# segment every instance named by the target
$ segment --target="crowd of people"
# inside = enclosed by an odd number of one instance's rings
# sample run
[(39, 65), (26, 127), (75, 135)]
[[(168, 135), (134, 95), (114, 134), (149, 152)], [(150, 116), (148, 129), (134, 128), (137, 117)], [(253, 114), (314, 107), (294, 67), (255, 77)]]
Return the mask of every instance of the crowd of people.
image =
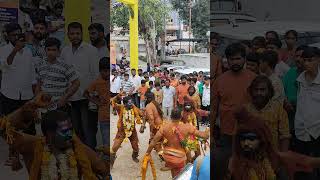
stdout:
[(215, 144), (214, 163), (220, 167), (212, 172), (217, 179), (237, 179), (241, 180), (268, 179), (319, 179), (318, 158), (319, 147), (319, 128), (320, 118), (317, 108), (320, 96), (319, 81), (320, 74), (319, 70), (320, 54), (320, 49), (306, 45), (298, 45), (298, 33), (294, 30), (288, 30), (284, 36), (284, 46), (277, 32), (269, 31), (263, 36), (256, 37), (251, 41), (241, 41), (227, 45), (224, 54), (219, 54), (218, 49), (222, 39), (215, 33), (211, 38), (211, 59), (212, 63), (211, 70), (214, 74), (214, 78), (211, 82), (213, 87), (211, 99), (211, 110), (216, 133), (214, 133)]
[[(1, 131), (5, 137), (13, 137), (9, 142), (9, 157), (6, 164), (16, 170), (23, 168), (19, 157), (22, 155), (29, 173), (30, 179), (79, 179), (98, 179), (97, 175), (108, 177), (110, 172), (106, 154), (109, 147), (109, 86), (108, 82), (110, 74), (109, 43), (106, 39), (103, 25), (96, 23), (91, 24), (88, 28), (89, 35), (83, 34), (83, 26), (78, 22), (73, 22), (67, 25), (67, 34), (70, 44), (61, 47), (62, 43), (58, 38), (53, 37), (50, 31), (50, 25), (42, 18), (33, 21), (33, 28), (31, 32), (24, 31), (19, 24), (11, 23), (5, 25), (5, 29), (7, 44), (0, 47), (1, 75), (1, 114), (5, 117), (1, 119)], [(98, 122), (102, 136), (102, 142), (97, 142), (96, 136), (98, 129)], [(83, 42), (83, 36), (89, 36), (91, 43)], [(37, 122), (41, 124), (41, 132), (37, 132), (36, 127)], [(98, 149), (104, 153), (102, 160), (97, 153)], [(98, 148), (97, 144), (104, 144), (103, 148)]]
[[(193, 163), (196, 158), (201, 155), (199, 139), (194, 137), (198, 135), (205, 139), (209, 136), (208, 132), (197, 134), (200, 125), (210, 127), (209, 119), (210, 99), (210, 77), (205, 76), (203, 72), (195, 72), (185, 75), (177, 73), (174, 69), (170, 69), (158, 67), (151, 67), (149, 63), (146, 70), (140, 69), (130, 69), (125, 59), (121, 59), (117, 65), (112, 68), (110, 80), (110, 93), (112, 98), (111, 103), (113, 109), (112, 113), (119, 116), (118, 129), (111, 151), (111, 167), (116, 159), (116, 153), (124, 140), (129, 139), (133, 149), (132, 157), (135, 162), (139, 162), (138, 156), (139, 154), (138, 136), (135, 128), (137, 124), (141, 124), (139, 132), (143, 134), (148, 122), (150, 129), (150, 137), (149, 141), (150, 147), (147, 152), (147, 157), (150, 157), (150, 151), (154, 148), (158, 154), (160, 159), (164, 160), (166, 164), (160, 170), (171, 170), (173, 177), (177, 176), (182, 170), (188, 162)], [(172, 128), (180, 125), (181, 122), (182, 134), (179, 140), (177, 133), (172, 133)], [(184, 146), (180, 144), (188, 139), (190, 139)], [(171, 154), (177, 153), (177, 156)]]

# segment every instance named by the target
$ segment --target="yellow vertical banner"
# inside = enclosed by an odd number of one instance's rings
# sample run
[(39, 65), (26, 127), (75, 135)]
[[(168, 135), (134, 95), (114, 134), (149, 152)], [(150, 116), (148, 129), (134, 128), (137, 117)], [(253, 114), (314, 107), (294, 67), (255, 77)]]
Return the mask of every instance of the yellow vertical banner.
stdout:
[(139, 53), (138, 48), (139, 37), (138, 30), (138, 0), (117, 0), (127, 5), (130, 9), (129, 28), (130, 28), (129, 32), (130, 40), (130, 68), (133, 69), (138, 69), (138, 57)]
[[(78, 22), (82, 24), (83, 28), (83, 39), (85, 42), (89, 42), (89, 35), (88, 28), (91, 22), (91, 0), (66, 0), (64, 1), (65, 5), (64, 11), (65, 21), (65, 27), (66, 31), (65, 31), (67, 34), (67, 28), (69, 23), (74, 22)], [(69, 42), (67, 36), (65, 36), (65, 40), (67, 44)]]
[(139, 53), (138, 48), (139, 37), (138, 32), (138, 0), (133, 0), (134, 2), (132, 6), (131, 7), (133, 11), (133, 17), (131, 14), (129, 23), (130, 29), (130, 68), (133, 69), (138, 69), (138, 57)]

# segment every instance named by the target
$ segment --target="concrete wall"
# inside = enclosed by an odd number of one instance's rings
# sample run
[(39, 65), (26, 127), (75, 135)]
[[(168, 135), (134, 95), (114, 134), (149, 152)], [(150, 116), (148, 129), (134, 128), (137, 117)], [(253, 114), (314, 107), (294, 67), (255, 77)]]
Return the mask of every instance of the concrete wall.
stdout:
[(195, 54), (180, 54), (177, 59), (182, 60), (187, 64), (185, 66), (189, 67), (200, 68), (210, 68), (210, 54), (208, 53), (199, 53)]

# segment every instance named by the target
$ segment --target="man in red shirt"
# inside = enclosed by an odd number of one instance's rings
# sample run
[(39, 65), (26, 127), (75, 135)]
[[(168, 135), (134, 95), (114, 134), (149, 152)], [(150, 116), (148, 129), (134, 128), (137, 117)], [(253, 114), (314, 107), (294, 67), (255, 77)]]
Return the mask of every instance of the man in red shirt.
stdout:
[(233, 115), (234, 108), (238, 106), (249, 102), (249, 97), (246, 91), (250, 85), (252, 81), (257, 75), (249, 70), (244, 68), (246, 61), (246, 52), (245, 47), (239, 43), (235, 43), (228, 46), (225, 51), (226, 56), (229, 64), (230, 70), (218, 77), (214, 84), (213, 89), (214, 87), (213, 94), (214, 92), (212, 107), (213, 105), (212, 112), (214, 120), (215, 120), (219, 108), (220, 122), (221, 143), (223, 143), (228, 150), (231, 150), (232, 136), (234, 133), (236, 125), (236, 122)]
[(190, 85), (188, 84), (187, 83), (187, 78), (184, 74), (182, 77), (181, 75), (181, 84), (176, 87), (176, 94), (177, 104), (179, 109), (182, 110), (182, 109), (184, 105), (184, 96), (187, 96), (188, 94), (188, 89)]

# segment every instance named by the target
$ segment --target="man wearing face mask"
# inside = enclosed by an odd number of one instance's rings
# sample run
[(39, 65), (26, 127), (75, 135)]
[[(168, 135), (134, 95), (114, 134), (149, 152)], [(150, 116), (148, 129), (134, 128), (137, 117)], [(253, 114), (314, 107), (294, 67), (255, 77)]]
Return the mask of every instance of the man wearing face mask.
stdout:
[[(195, 103), (192, 99), (187, 96), (185, 96), (184, 99), (184, 108), (182, 112), (182, 116), (181, 120), (184, 124), (188, 124), (192, 125), (196, 128), (199, 129), (198, 118), (203, 117), (209, 117), (210, 112), (195, 108)], [(198, 141), (199, 140), (194, 137), (188, 141), (193, 141), (194, 143), (194, 145), (187, 154), (187, 158), (188, 162), (192, 163), (201, 153), (200, 152), (200, 147)], [(193, 157), (191, 157), (191, 151), (193, 151), (195, 152), (195, 156)]]
[[(252, 72), (244, 68), (244, 65), (246, 61), (246, 52), (245, 48), (239, 43), (235, 43), (228, 46), (225, 51), (226, 57), (227, 57), (230, 70), (218, 77), (213, 86), (212, 110), (213, 112), (213, 121), (215, 121), (219, 109), (220, 119), (221, 138), (220, 140), (222, 145), (227, 149), (231, 150), (232, 143), (232, 135), (234, 134), (236, 121), (233, 116), (233, 111), (236, 106), (247, 103), (249, 100), (247, 89), (256, 75)], [(214, 124), (216, 122), (210, 122)]]
[(134, 162), (138, 163), (139, 161), (138, 157), (139, 155), (138, 137), (136, 129), (136, 124), (140, 124), (142, 123), (141, 116), (142, 118), (142, 113), (133, 103), (133, 101), (130, 96), (127, 96), (123, 98), (123, 105), (121, 104), (117, 104), (117, 99), (121, 97), (122, 96), (121, 92), (120, 94), (113, 98), (111, 100), (112, 107), (118, 112), (119, 118), (118, 123), (117, 125), (118, 129), (110, 154), (111, 157), (110, 162), (111, 168), (112, 168), (116, 158), (116, 153), (120, 147), (123, 141), (129, 139), (131, 143), (133, 149), (132, 158)]
[[(72, 124), (67, 113), (60, 111), (52, 111), (48, 113), (42, 118), (41, 129), (44, 136), (34, 136), (26, 135), (15, 130), (16, 129), (22, 129), (28, 126), (34, 119), (37, 115), (36, 110), (39, 108), (46, 108), (50, 103), (51, 98), (48, 95), (40, 94), (33, 100), (28, 102), (20, 108), (7, 116), (7, 117), (0, 119), (0, 128), (2, 132), (6, 132), (4, 137), (13, 137), (7, 142), (10, 144), (22, 154), (26, 166), (28, 170), (30, 180), (47, 179), (87, 179), (98, 180), (98, 176), (107, 177), (110, 173), (107, 159), (108, 154), (104, 154), (103, 158), (96, 156), (98, 154), (82, 143), (72, 130)], [(107, 152), (108, 147), (103, 147), (103, 151)]]
[[(140, 133), (143, 133), (144, 131), (146, 122), (148, 122), (150, 126), (150, 135), (149, 144), (153, 139), (155, 135), (158, 131), (162, 125), (163, 121), (163, 113), (159, 104), (156, 102), (155, 97), (153, 93), (149, 91), (149, 92), (146, 93), (146, 101), (147, 107), (146, 105), (145, 111), (146, 121), (143, 122), (143, 124), (140, 129)], [(155, 147), (155, 149), (161, 158), (162, 151), (161, 153), (161, 142), (159, 142)]]

